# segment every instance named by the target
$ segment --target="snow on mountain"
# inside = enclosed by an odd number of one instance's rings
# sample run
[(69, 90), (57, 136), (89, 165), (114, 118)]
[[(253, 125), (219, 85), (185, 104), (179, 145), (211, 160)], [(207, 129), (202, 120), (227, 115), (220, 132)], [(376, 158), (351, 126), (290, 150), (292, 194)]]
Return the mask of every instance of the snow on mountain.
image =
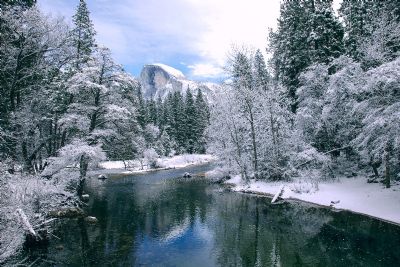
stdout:
[(140, 75), (140, 82), (142, 86), (142, 91), (145, 98), (149, 99), (151, 98), (156, 99), (160, 96), (162, 99), (166, 98), (169, 93), (180, 91), (184, 96), (188, 87), (194, 96), (197, 94), (197, 90), (200, 89), (209, 102), (212, 100), (214, 93), (219, 87), (219, 85), (209, 82), (205, 83), (188, 80), (181, 71), (167, 65), (159, 63), (149, 64), (144, 66)]
[(160, 63), (156, 63), (151, 65), (157, 66), (161, 68), (167, 72), (168, 73), (178, 78), (185, 78), (184, 74), (180, 71), (170, 66)]

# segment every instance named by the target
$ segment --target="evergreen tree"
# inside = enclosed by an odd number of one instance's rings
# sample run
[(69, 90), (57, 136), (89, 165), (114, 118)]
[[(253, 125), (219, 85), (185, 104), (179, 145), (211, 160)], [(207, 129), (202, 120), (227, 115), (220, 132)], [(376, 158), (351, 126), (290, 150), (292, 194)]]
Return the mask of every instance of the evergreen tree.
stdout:
[(345, 42), (347, 55), (351, 57), (357, 61), (362, 63), (365, 69), (375, 67), (394, 59), (399, 55), (400, 49), (399, 31), (400, 23), (400, 8), (397, 0), (381, 1), (367, 1), (369, 0), (354, 1), (344, 0), (341, 5), (339, 12), (344, 21), (346, 34)]
[(75, 14), (73, 17), (74, 27), (72, 30), (72, 38), (73, 44), (76, 50), (76, 58), (78, 68), (79, 64), (87, 62), (95, 46), (95, 36), (96, 32), (95, 32), (93, 24), (90, 18), (90, 13), (87, 7), (86, 0), (80, 0), (79, 5)]
[(163, 104), (161, 96), (158, 96), (156, 103), (156, 111), (157, 125), (159, 129), (163, 129), (165, 122)]
[(151, 123), (155, 125), (157, 125), (157, 111), (156, 102), (152, 99), (151, 99), (146, 102), (147, 116), (147, 123)]
[(292, 100), (292, 111), (295, 112), (297, 108), (297, 101), (296, 90), (299, 85), (299, 77), (300, 73), (313, 63), (327, 63), (331, 61), (342, 54), (343, 48), (342, 42), (343, 36), (343, 29), (332, 9), (332, 0), (320, 1), (308, 1), (298, 0), (294, 1), (286, 0), (281, 4), (281, 14), (278, 23), (278, 31), (270, 33), (270, 45), (269, 50), (273, 53), (272, 62), (275, 72), (276, 78), (286, 87), (288, 94)]
[(0, 3), (0, 9), (1, 7), (12, 6), (20, 6), (25, 8), (30, 7), (31, 7), (36, 4), (37, 1), (35, 0), (1, 0)]
[(143, 98), (141, 87), (139, 86), (137, 91), (138, 107), (137, 114), (137, 118), (138, 122), (143, 130), (147, 122), (146, 119), (147, 118), (146, 113), (146, 108), (145, 101)]
[(185, 111), (183, 98), (181, 93), (179, 92), (175, 92), (173, 93), (171, 109), (173, 118), (173, 124), (171, 125), (175, 132), (175, 139), (179, 147), (180, 153), (184, 151), (185, 151), (186, 136), (185, 121)]
[(205, 131), (209, 124), (210, 113), (208, 104), (207, 103), (203, 96), (202, 91), (198, 88), (195, 100), (195, 115), (196, 113), (195, 123), (193, 131), (193, 133), (195, 137), (195, 151), (198, 153), (205, 153), (206, 147), (205, 149), (206, 142)]
[(185, 150), (189, 153), (193, 153), (195, 148), (196, 137), (195, 132), (196, 121), (197, 117), (195, 104), (192, 93), (191, 92), (189, 88), (188, 88), (186, 92), (185, 101), (185, 124), (184, 122), (185, 130), (185, 140), (186, 138)]
[(170, 137), (171, 138), (175, 140), (176, 134), (175, 128), (174, 125), (173, 104), (173, 94), (171, 93), (169, 93), (164, 101), (163, 106), (163, 116), (164, 124), (165, 124), (164, 128), (167, 132)]
[(270, 80), (270, 76), (267, 70), (263, 55), (262, 54), (260, 50), (257, 50), (254, 59), (254, 85), (262, 90), (266, 91), (268, 89), (268, 85)]

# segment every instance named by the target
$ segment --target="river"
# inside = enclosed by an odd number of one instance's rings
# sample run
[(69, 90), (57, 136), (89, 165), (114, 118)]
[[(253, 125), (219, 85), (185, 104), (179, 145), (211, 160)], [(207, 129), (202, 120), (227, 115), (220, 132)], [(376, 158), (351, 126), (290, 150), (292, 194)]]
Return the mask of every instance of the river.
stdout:
[(185, 171), (199, 175), (210, 169), (211, 165), (175, 170), (161, 171), (138, 175), (115, 175), (104, 181), (93, 178), (87, 179), (86, 192), (91, 196), (86, 210), (89, 216), (95, 216), (98, 220), (98, 224), (89, 224), (80, 219), (64, 220), (54, 234), (61, 239), (52, 238), (47, 246), (28, 252), (32, 259), (41, 256), (38, 266), (336, 266), (400, 266), (400, 227), (367, 217), (345, 212), (336, 212), (297, 202), (270, 205), (271, 199), (226, 191), (222, 186), (208, 183), (203, 177), (180, 178)]

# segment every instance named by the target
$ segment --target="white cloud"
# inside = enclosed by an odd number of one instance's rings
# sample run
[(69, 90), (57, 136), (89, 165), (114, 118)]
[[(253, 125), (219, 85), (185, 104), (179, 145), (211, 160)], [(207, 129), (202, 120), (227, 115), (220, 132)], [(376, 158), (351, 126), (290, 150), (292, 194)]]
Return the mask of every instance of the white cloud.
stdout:
[(225, 61), (226, 54), (229, 50), (232, 44), (246, 45), (255, 47), (264, 51), (267, 45), (268, 28), (275, 28), (277, 19), (279, 15), (280, 1), (276, 0), (269, 1), (263, 0), (188, 0), (198, 8), (202, 9), (204, 22), (207, 26), (201, 37), (201, 41), (195, 45), (204, 57), (221, 65)]
[[(275, 28), (279, 14), (280, 0), (145, 0), (87, 0), (88, 6), (98, 34), (98, 41), (111, 49), (117, 61), (127, 66), (139, 66), (147, 63), (160, 62), (177, 66), (182, 61), (186, 62), (190, 71), (189, 76), (215, 77), (221, 74), (226, 56), (233, 44), (253, 46), (264, 52), (267, 45), (268, 28)], [(40, 0), (39, 5), (47, 12), (59, 13), (69, 18), (73, 15), (79, 0)], [(335, 0), (335, 6), (337, 7), (340, 0)]]
[(188, 68), (191, 69), (191, 75), (195, 77), (210, 78), (216, 78), (220, 77), (224, 75), (224, 70), (220, 67), (207, 63), (197, 63), (193, 65), (189, 65)]

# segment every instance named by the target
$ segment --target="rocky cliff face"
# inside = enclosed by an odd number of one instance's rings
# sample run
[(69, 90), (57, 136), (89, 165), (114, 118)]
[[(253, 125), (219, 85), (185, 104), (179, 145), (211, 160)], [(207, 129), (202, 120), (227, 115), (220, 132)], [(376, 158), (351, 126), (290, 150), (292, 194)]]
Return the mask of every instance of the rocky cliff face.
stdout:
[(209, 101), (212, 97), (213, 93), (218, 86), (218, 85), (211, 83), (202, 83), (196, 82), (186, 79), (182, 72), (171, 67), (163, 64), (149, 64), (144, 66), (141, 73), (140, 78), (140, 82), (142, 86), (142, 91), (145, 98), (150, 99), (150, 98), (157, 99), (160, 95), (163, 100), (169, 93), (179, 91), (184, 95), (187, 89), (191, 90), (191, 91), (194, 96), (199, 88)]

